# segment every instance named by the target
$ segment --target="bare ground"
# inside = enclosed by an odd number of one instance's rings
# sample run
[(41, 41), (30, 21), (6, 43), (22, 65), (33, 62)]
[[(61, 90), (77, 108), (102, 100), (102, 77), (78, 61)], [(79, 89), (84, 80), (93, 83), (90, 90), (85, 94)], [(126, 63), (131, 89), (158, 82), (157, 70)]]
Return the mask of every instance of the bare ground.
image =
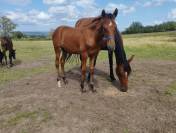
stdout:
[(176, 81), (176, 62), (172, 61), (141, 60), (137, 60), (132, 63), (133, 72), (129, 81), (129, 89), (127, 93), (121, 92), (119, 89), (119, 85), (118, 81), (111, 83), (108, 77), (108, 66), (107, 61), (97, 65), (95, 74), (97, 93), (95, 94), (88, 90), (88, 86), (86, 85), (88, 92), (84, 94), (81, 94), (80, 89), (80, 75), (79, 68), (75, 68), (68, 72), (67, 75), (69, 83), (68, 85), (62, 85), (62, 88), (58, 88), (56, 82), (56, 76), (55, 72), (42, 74), (30, 77), (20, 80), (12, 82), (0, 89), (0, 133), (77, 133), (176, 133), (176, 96), (167, 96), (165, 92), (169, 85)]

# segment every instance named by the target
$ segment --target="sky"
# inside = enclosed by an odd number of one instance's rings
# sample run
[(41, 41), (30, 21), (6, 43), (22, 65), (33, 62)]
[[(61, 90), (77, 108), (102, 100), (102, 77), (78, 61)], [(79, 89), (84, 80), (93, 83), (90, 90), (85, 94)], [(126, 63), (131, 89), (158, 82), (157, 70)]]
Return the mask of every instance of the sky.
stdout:
[(61, 25), (65, 25), (74, 26), (76, 22), (79, 18), (97, 16), (101, 14), (102, 9), (106, 9), (104, 11), (113, 13), (116, 7), (119, 10), (118, 15), (116, 18), (117, 25), (120, 30), (121, 31), (125, 30), (132, 22), (136, 21), (140, 22), (144, 25), (150, 25), (159, 24), (163, 22), (170, 21), (176, 21), (176, 0), (0, 0), (0, 16), (6, 16), (12, 20), (17, 26), (16, 30), (23, 31), (50, 31)]

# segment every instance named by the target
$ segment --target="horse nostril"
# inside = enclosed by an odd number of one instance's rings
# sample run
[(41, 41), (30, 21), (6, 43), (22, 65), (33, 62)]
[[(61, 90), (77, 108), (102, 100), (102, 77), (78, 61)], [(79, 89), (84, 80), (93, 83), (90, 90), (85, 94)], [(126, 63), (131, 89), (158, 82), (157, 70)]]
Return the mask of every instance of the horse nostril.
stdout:
[(127, 92), (128, 88), (128, 87), (121, 86), (121, 91), (123, 92)]

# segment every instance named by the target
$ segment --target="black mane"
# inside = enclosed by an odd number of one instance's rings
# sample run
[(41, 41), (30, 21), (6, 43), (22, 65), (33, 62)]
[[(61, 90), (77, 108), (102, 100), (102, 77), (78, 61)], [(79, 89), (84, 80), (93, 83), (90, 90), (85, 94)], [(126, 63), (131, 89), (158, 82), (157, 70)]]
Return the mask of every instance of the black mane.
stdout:
[[(128, 74), (129, 76), (131, 72), (131, 68), (129, 63), (128, 62), (125, 51), (123, 46), (123, 42), (120, 31), (119, 31), (117, 27), (116, 27), (115, 42), (115, 50), (116, 62), (119, 64), (123, 64), (125, 72), (129, 73)], [(106, 12), (105, 17), (108, 17), (110, 19), (115, 19), (114, 15), (111, 13), (107, 13)], [(102, 17), (101, 16), (96, 19), (94, 20), (100, 20)]]
[(128, 62), (125, 51), (123, 45), (123, 41), (121, 35), (121, 34), (117, 28), (116, 27), (115, 42), (116, 46), (115, 44), (115, 50), (116, 62), (120, 63), (118, 64), (123, 64), (124, 65), (124, 69), (128, 74), (129, 76), (131, 72), (131, 68)]

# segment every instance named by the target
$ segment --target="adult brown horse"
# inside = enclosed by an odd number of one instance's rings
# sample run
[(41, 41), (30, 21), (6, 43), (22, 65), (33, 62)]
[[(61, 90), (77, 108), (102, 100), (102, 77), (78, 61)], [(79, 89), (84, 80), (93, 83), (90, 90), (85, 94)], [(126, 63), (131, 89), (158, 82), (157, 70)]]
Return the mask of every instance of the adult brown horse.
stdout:
[[(114, 20), (109, 19), (106, 15), (105, 11), (103, 10), (101, 15), (97, 20), (97, 18), (92, 21), (94, 22), (90, 24), (86, 27), (82, 28), (73, 28), (65, 26), (61, 26), (56, 29), (52, 36), (53, 44), (56, 56), (55, 64), (58, 71), (58, 75), (57, 79), (58, 83), (58, 86), (61, 87), (61, 82), (60, 84), (61, 76), (63, 79), (64, 83), (67, 83), (65, 76), (64, 69), (64, 65), (66, 60), (68, 56), (70, 57), (71, 54), (80, 54), (81, 56), (81, 66), (82, 71), (81, 82), (81, 91), (85, 93), (84, 84), (86, 73), (86, 65), (87, 59), (89, 56), (90, 62), (90, 88), (94, 93), (96, 90), (94, 87), (93, 74), (94, 76), (94, 61), (99, 51), (103, 45), (110, 41), (114, 40), (115, 29), (116, 25)], [(59, 67), (61, 65), (62, 72), (62, 76), (60, 74)]]
[(9, 60), (10, 66), (13, 66), (12, 60), (13, 59), (11, 58), (16, 59), (16, 54), (14, 48), (13, 50), (13, 45), (12, 41), (10, 37), (1, 37), (1, 44), (3, 56), (4, 56), (6, 65), (7, 65), (7, 57), (6, 52), (9, 51)]
[[(121, 90), (126, 92), (128, 88), (128, 78), (131, 72), (131, 68), (130, 63), (132, 60), (134, 56), (131, 56), (131, 58), (127, 60), (125, 51), (123, 45), (123, 40), (121, 35), (116, 26), (115, 43), (115, 51), (114, 49), (116, 60), (116, 73), (119, 79), (121, 86)], [(113, 72), (113, 50), (108, 48), (106, 44), (103, 45), (106, 46), (101, 49), (104, 50), (108, 50), (109, 59), (110, 69), (110, 77), (112, 81), (116, 79), (115, 78)], [(100, 17), (98, 16), (99, 17), (83, 18), (79, 20), (78, 20), (75, 26), (75, 27), (79, 28), (83, 28), (87, 26), (89, 24), (93, 22), (93, 20), (97, 19)], [(118, 13), (117, 7), (113, 13), (114, 14), (108, 13), (107, 12), (105, 16), (114, 21)], [(96, 64), (96, 58), (95, 60), (94, 65)]]

